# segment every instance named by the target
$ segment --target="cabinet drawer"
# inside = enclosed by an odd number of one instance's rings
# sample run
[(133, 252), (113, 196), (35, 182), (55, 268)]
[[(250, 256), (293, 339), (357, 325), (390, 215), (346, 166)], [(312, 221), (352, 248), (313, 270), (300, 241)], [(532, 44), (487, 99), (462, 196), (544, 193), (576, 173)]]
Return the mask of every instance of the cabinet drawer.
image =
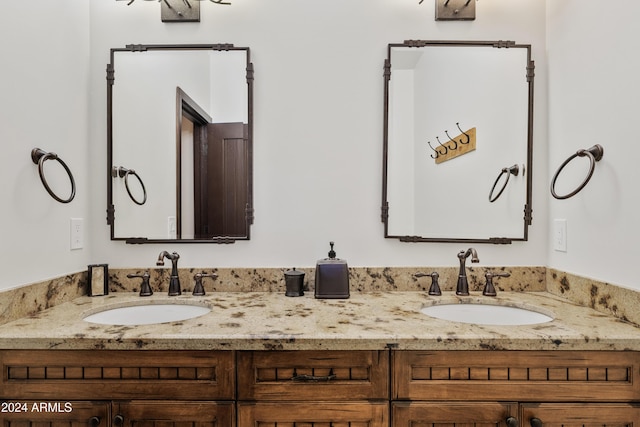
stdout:
[(234, 354), (230, 351), (67, 351), (61, 350), (33, 351), (0, 351), (1, 374), (0, 379), (0, 397), (14, 399), (39, 398), (43, 396), (55, 396), (60, 399), (147, 399), (225, 400), (234, 398), (235, 381), (234, 372)]
[(330, 400), (334, 401), (372, 399), (388, 399), (389, 369), (389, 351), (248, 351), (238, 353), (237, 361), (238, 367), (238, 400)]
[(440, 402), (436, 403), (420, 402), (393, 402), (392, 407), (392, 427), (443, 426), (493, 426), (506, 427), (508, 418), (518, 419), (518, 403), (486, 402), (464, 403)]
[(393, 399), (456, 401), (506, 400), (511, 401), (600, 401), (605, 402), (638, 400), (640, 396), (639, 352), (514, 351), (441, 351), (437, 352), (419, 351), (398, 351), (393, 353)]
[(293, 427), (297, 426), (334, 427), (389, 427), (388, 413), (389, 409), (387, 402), (377, 402), (373, 403), (365, 402), (310, 402), (288, 403), (283, 402), (261, 403), (238, 402), (238, 420), (237, 427)]
[(6, 427), (49, 426), (54, 427), (73, 426), (110, 427), (109, 413), (109, 402), (73, 401), (74, 402), (49, 400), (45, 401), (10, 401), (1, 402), (3, 406), (0, 412), (0, 425)]
[(113, 426), (130, 427), (235, 427), (235, 410), (233, 402), (210, 402), (174, 401), (139, 401), (113, 402)]
[(533, 419), (537, 419), (541, 421), (543, 426), (572, 426), (576, 425), (587, 426), (600, 426), (615, 427), (619, 426), (630, 427), (636, 427), (640, 426), (640, 406), (629, 404), (558, 404), (560, 403), (552, 404), (542, 403), (540, 404), (528, 404), (522, 405), (522, 420), (528, 422)]

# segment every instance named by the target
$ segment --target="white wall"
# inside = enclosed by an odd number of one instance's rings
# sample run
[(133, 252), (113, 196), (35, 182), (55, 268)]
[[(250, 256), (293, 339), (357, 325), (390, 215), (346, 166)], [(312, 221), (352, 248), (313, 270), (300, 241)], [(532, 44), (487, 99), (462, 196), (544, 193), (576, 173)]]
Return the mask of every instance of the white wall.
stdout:
[[(338, 256), (346, 258), (352, 266), (383, 266), (455, 265), (461, 244), (410, 244), (384, 239), (380, 219), (382, 150), (383, 66), (388, 43), (412, 39), (455, 40), (511, 40), (532, 44), (536, 63), (534, 213), (529, 242), (504, 246), (482, 245), (478, 249), (482, 265), (541, 265), (547, 262), (547, 85), (545, 51), (545, 3), (539, 0), (483, 0), (478, 3), (476, 22), (435, 22), (433, 1), (403, 0), (234, 0), (230, 7), (203, 1), (201, 23), (162, 24), (159, 3), (139, 0), (127, 7), (127, 2), (111, 0), (34, 0), (7, 3), (0, 32), (3, 42), (15, 43), (3, 57), (2, 81), (17, 102), (26, 98), (35, 109), (13, 114), (11, 122), (2, 118), (3, 159), (9, 157), (9, 166), (2, 169), (3, 184), (0, 189), (6, 221), (1, 224), (3, 288), (85, 269), (88, 262), (108, 263), (113, 267), (152, 267), (160, 250), (178, 250), (184, 267), (311, 266), (328, 252), (328, 242), (335, 239)], [(109, 49), (132, 43), (223, 43), (250, 47), (255, 68), (254, 189), (255, 222), (250, 241), (227, 245), (131, 245), (110, 241), (106, 218), (106, 92), (105, 67), (109, 60)], [(77, 170), (78, 196), (70, 207), (52, 202), (43, 192), (27, 153), (38, 143), (56, 150)], [(87, 227), (86, 244), (91, 246), (79, 253), (68, 251), (68, 217), (83, 216)], [(4, 117), (12, 111), (4, 103), (0, 112)], [(43, 121), (42, 126), (33, 123), (35, 117)]]
[[(549, 219), (561, 218), (567, 220), (567, 252), (554, 252), (551, 237), (548, 244), (549, 266), (630, 287), (640, 289), (640, 279), (636, 268), (640, 230), (638, 215), (640, 208), (638, 186), (639, 178), (640, 140), (637, 129), (640, 110), (640, 59), (637, 54), (640, 31), (636, 20), (640, 10), (640, 3), (635, 0), (618, 0), (612, 8), (612, 2), (605, 0), (565, 0), (547, 2), (548, 13), (549, 113), (549, 180), (566, 158), (581, 148), (588, 148), (597, 143), (604, 147), (604, 157), (597, 165), (592, 179), (582, 192), (567, 201), (550, 199)], [(580, 183), (588, 168), (588, 162), (584, 160), (560, 175), (558, 182), (570, 191), (569, 184)]]
[[(89, 232), (93, 223), (101, 218), (90, 216), (89, 205), (92, 201), (91, 187), (93, 178), (89, 172), (88, 161), (90, 146), (88, 136), (89, 114), (89, 2), (74, 0), (34, 0), (30, 1), (3, 2), (0, 20), (0, 148), (0, 290), (85, 269), (91, 258), (89, 248), (70, 251), (70, 217), (84, 218), (85, 231)], [(31, 161), (30, 152), (36, 147), (57, 153), (73, 172), (77, 185), (77, 195), (70, 204), (60, 204), (48, 195), (40, 181), (37, 168)], [(70, 195), (70, 185), (61, 167), (54, 160), (45, 163), (48, 179), (63, 199)]]
[[(254, 190), (255, 220), (250, 241), (227, 245), (152, 245), (134, 246), (109, 241), (107, 224), (97, 223), (93, 231), (95, 260), (117, 266), (152, 267), (160, 250), (177, 250), (181, 255), (181, 266), (312, 266), (327, 253), (329, 240), (335, 240), (337, 253), (353, 266), (408, 265), (455, 265), (461, 245), (441, 244), (409, 244), (383, 238), (383, 227), (380, 221), (382, 148), (383, 66), (388, 43), (411, 39), (509, 39), (534, 45), (533, 56), (537, 61), (536, 128), (537, 159), (545, 159), (546, 113), (544, 3), (537, 0), (511, 2), (484, 0), (478, 4), (478, 19), (473, 22), (435, 22), (433, 1), (418, 4), (418, 0), (325, 0), (320, 2), (293, 0), (238, 0), (228, 7), (202, 2), (200, 24), (161, 24), (158, 3), (137, 1), (130, 6), (111, 0), (92, 0), (91, 5), (92, 76), (91, 135), (98, 183), (102, 179), (105, 133), (104, 70), (110, 48), (132, 43), (210, 43), (227, 42), (250, 47), (255, 68)], [(534, 198), (534, 223), (529, 243), (500, 246), (484, 245), (477, 250), (484, 265), (541, 265), (546, 261), (546, 173), (545, 165), (540, 161), (534, 174), (538, 192)], [(94, 218), (104, 218), (105, 189), (98, 184), (92, 207)]]

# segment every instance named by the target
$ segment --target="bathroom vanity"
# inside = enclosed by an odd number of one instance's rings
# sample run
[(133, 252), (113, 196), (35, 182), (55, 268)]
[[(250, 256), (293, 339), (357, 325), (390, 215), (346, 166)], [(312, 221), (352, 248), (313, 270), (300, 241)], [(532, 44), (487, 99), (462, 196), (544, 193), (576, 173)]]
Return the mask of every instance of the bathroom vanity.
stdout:
[(638, 379), (640, 355), (636, 352), (470, 351), (410, 351), (387, 350), (294, 351), (148, 351), (80, 350), (2, 351), (3, 398), (2, 417), (7, 426), (27, 423), (88, 423), (93, 426), (154, 425), (214, 425), (224, 427), (240, 427), (309, 424), (385, 427), (389, 426), (407, 427), (414, 424), (495, 426), (582, 425), (635, 426), (640, 418), (640, 392)]
[[(93, 427), (148, 425), (266, 426), (304, 424), (408, 427), (413, 424), (495, 426), (637, 426), (640, 419), (640, 330), (634, 325), (544, 292), (501, 292), (493, 299), (475, 295), (461, 298), (446, 290), (442, 296), (432, 297), (423, 292), (354, 292), (348, 300), (318, 300), (310, 296), (291, 298), (275, 292), (213, 292), (198, 298), (188, 295), (170, 298), (160, 293), (143, 299), (134, 293), (115, 293), (99, 298), (84, 297), (0, 326), (2, 419), (5, 425), (90, 423)], [(420, 312), (421, 307), (454, 300), (470, 303), (481, 302), (539, 309), (554, 316), (551, 322), (518, 326), (473, 325), (432, 318)], [(211, 308), (208, 314), (179, 322), (134, 326), (102, 325), (82, 321), (85, 315), (113, 307), (144, 303), (192, 303), (196, 301)]]

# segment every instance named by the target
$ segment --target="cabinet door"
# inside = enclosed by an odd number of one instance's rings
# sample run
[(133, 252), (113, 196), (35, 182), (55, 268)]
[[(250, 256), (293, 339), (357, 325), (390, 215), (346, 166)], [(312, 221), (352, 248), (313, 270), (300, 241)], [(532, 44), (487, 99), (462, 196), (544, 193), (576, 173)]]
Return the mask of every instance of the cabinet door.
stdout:
[(0, 425), (4, 427), (28, 427), (32, 426), (47, 427), (109, 427), (109, 402), (69, 401), (19, 401), (3, 400), (0, 404)]
[(394, 402), (392, 408), (392, 426), (397, 427), (510, 427), (517, 422), (517, 403), (478, 402), (472, 403), (458, 403), (442, 402), (438, 403), (420, 402)]
[(522, 425), (527, 427), (640, 427), (640, 406), (629, 404), (550, 404), (530, 404), (522, 405)]
[(233, 427), (234, 423), (233, 402), (205, 402), (153, 401), (134, 401), (130, 402), (113, 402), (113, 426), (118, 427), (182, 427), (186, 426), (211, 427)]
[(238, 402), (238, 427), (351, 427), (389, 427), (388, 402), (371, 403), (365, 402), (320, 402), (316, 403), (307, 402), (288, 403), (284, 402), (256, 403)]

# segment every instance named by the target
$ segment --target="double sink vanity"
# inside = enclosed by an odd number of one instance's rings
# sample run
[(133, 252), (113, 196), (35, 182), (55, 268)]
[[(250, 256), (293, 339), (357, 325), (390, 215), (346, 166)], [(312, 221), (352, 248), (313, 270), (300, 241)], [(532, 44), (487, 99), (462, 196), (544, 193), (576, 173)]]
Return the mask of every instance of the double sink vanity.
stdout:
[[(470, 296), (455, 295), (456, 270), (452, 268), (439, 268), (442, 295), (428, 295), (429, 280), (415, 278), (416, 268), (350, 268), (351, 296), (347, 299), (316, 299), (309, 290), (302, 297), (288, 297), (283, 293), (282, 269), (215, 270), (219, 278), (208, 281), (205, 296), (192, 296), (194, 270), (182, 269), (183, 295), (169, 296), (166, 269), (151, 270), (153, 296), (139, 297), (137, 282), (125, 278), (132, 270), (110, 271), (110, 294), (97, 297), (81, 296), (0, 326), (2, 420), (8, 425), (35, 422), (91, 424), (96, 427), (159, 423), (173, 425), (265, 426), (307, 424), (381, 427), (414, 425), (537, 426), (636, 426), (640, 417), (640, 331), (629, 307), (607, 286), (540, 268), (506, 268), (512, 275), (497, 282), (497, 297), (482, 296), (485, 268), (469, 268)], [(185, 311), (181, 320), (170, 320), (162, 309), (155, 318), (145, 310), (166, 308)], [(515, 322), (498, 311), (518, 308), (525, 317)], [(443, 312), (457, 318), (448, 321), (428, 310), (447, 307)], [(481, 310), (479, 319), (464, 319), (468, 308)], [(119, 311), (134, 310), (127, 321)], [(591, 302), (579, 302), (581, 289)]]
[[(6, 294), (0, 305), (3, 321), (0, 327), (0, 419), (5, 427), (36, 425), (110, 427), (441, 427), (640, 426), (640, 294), (542, 267), (464, 268), (464, 261), (472, 252), (459, 254), (461, 269), (437, 267), (430, 277), (440, 277), (441, 295), (431, 294), (428, 280), (414, 268), (348, 268), (349, 299), (314, 299), (312, 278), (304, 296), (285, 297), (282, 269), (249, 269), (177, 270), (177, 254), (160, 253), (173, 261), (172, 274), (162, 268), (149, 271), (117, 269), (109, 271), (105, 295), (88, 297), (85, 273)], [(384, 66), (384, 116), (382, 216), (385, 237), (407, 242), (509, 243), (527, 240), (532, 218), (533, 86), (534, 68), (530, 46), (511, 42), (453, 42), (412, 40), (389, 45)], [(130, 243), (228, 243), (249, 239), (253, 215), (253, 70), (248, 48), (220, 45), (133, 45), (112, 49), (107, 71), (108, 145), (107, 218), (112, 240)], [(434, 93), (447, 87), (446, 99), (466, 99), (445, 107), (437, 95), (429, 95), (413, 112), (413, 93)], [(473, 58), (475, 72), (455, 81), (433, 80), (453, 69), (466, 69)], [(474, 219), (456, 204), (450, 188), (465, 189), (459, 196), (474, 209)], [(190, 81), (180, 73), (188, 63), (209, 71)], [(220, 189), (220, 164), (235, 165), (228, 184)], [(151, 71), (162, 86), (140, 93)], [(175, 197), (153, 198), (156, 188), (176, 188)], [(193, 292), (196, 275), (210, 277), (203, 291)], [(486, 98), (505, 110), (486, 109)], [(157, 121), (159, 110), (176, 120)], [(434, 204), (448, 214), (433, 217)], [(215, 78), (221, 69), (230, 80)], [(423, 185), (446, 181), (448, 186)], [(511, 122), (505, 134), (504, 116)]]

